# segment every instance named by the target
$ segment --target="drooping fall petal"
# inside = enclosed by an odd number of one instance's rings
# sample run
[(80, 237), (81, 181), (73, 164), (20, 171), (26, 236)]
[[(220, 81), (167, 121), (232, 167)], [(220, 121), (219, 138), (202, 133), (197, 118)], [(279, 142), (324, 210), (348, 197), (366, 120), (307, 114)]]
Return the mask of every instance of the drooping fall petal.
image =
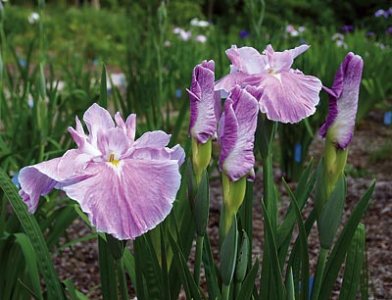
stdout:
[(329, 111), (325, 122), (320, 129), (320, 134), (324, 137), (328, 135), (331, 138), (338, 148), (344, 149), (348, 146), (352, 139), (355, 125), (355, 121), (358, 105), (358, 101), (361, 78), (362, 78), (363, 62), (361, 57), (350, 52), (347, 55), (337, 71), (333, 85), (331, 89), (325, 89), (329, 94)]

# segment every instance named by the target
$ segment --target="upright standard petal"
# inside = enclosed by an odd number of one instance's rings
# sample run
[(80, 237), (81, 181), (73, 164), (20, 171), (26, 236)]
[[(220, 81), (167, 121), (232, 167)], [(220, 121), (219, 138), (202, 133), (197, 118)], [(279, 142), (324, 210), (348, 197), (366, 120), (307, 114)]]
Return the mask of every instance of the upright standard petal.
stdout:
[(237, 85), (226, 100), (222, 116), (219, 127), (219, 140), (221, 147), (219, 162), (220, 167), (232, 181), (236, 181), (245, 176), (251, 174), (255, 161), (253, 152), (254, 144), (254, 135), (257, 127), (258, 103), (256, 99), (259, 96), (256, 89), (252, 87), (248, 87), (244, 89)]
[(215, 78), (214, 71), (214, 61), (205, 61), (195, 67), (193, 71), (191, 87), (188, 91), (190, 98), (190, 110), (191, 112), (189, 129), (190, 135), (200, 143), (204, 144), (213, 136), (216, 130), (215, 104), (214, 91), (214, 82)]
[(87, 213), (91, 222), (99, 232), (106, 232), (119, 239), (133, 239), (158, 225), (169, 213), (180, 185), (180, 175), (177, 162), (173, 160), (146, 160), (124, 159), (118, 166), (114, 167), (108, 164), (91, 163), (85, 171), (89, 176), (84, 180), (68, 185), (63, 188), (67, 195), (79, 203), (83, 211)]
[(363, 61), (361, 57), (351, 52), (347, 54), (347, 55), (337, 71), (332, 88), (326, 90), (329, 94), (329, 111), (325, 122), (320, 129), (320, 133), (324, 138), (327, 134), (333, 141), (338, 149), (344, 149), (348, 146), (352, 139), (355, 125), (355, 121), (358, 105), (359, 92), (362, 75), (363, 65)]

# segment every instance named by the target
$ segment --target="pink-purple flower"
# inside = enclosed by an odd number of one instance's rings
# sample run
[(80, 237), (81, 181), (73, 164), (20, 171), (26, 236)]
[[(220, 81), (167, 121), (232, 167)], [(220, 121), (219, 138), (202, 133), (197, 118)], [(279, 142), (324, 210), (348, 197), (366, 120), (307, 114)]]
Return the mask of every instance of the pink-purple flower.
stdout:
[(257, 125), (257, 118), (259, 110), (259, 106), (257, 100), (259, 93), (257, 89), (251, 86), (244, 88), (237, 85), (232, 90), (225, 102), (224, 109), (220, 121), (218, 133), (219, 142), (221, 147), (219, 162), (221, 170), (229, 177), (231, 181), (236, 181), (247, 175), (253, 180), (254, 176), (253, 168), (255, 161), (253, 150), (254, 146), (254, 137)]
[(249, 85), (257, 87), (261, 91), (259, 99), (258, 97), (261, 112), (266, 114), (270, 120), (286, 123), (296, 123), (313, 114), (319, 101), (319, 93), (322, 87), (321, 81), (317, 78), (313, 76), (305, 75), (300, 71), (291, 68), (295, 58), (307, 50), (310, 46), (304, 45), (281, 52), (275, 52), (271, 45), (268, 45), (262, 54), (252, 47), (246, 47), (238, 48), (234, 46), (226, 51), (226, 53), (232, 64), (230, 74), (217, 81), (215, 86), (215, 90), (223, 92), (223, 96), (227, 95), (234, 86), (238, 84), (243, 87)]
[(215, 112), (214, 81), (215, 81), (214, 68), (214, 61), (204, 61), (196, 66), (193, 71), (191, 86), (188, 91), (190, 98), (190, 109), (191, 113), (190, 118), (190, 125), (189, 129), (190, 135), (200, 143), (204, 144), (215, 134), (217, 123)]
[(48, 194), (53, 188), (64, 190), (69, 198), (76, 200), (99, 232), (106, 232), (120, 239), (133, 239), (151, 229), (161, 222), (169, 213), (180, 185), (180, 179), (179, 166), (184, 162), (184, 150), (178, 145), (172, 148), (166, 147), (171, 136), (162, 131), (145, 132), (140, 138), (135, 140), (136, 120), (136, 115), (132, 114), (124, 121), (119, 113), (115, 114), (114, 121), (108, 111), (94, 103), (85, 113), (83, 118), (88, 130), (88, 135), (84, 131), (82, 123), (76, 117), (76, 129), (69, 127), (69, 132), (77, 145), (76, 149), (69, 150), (61, 157), (23, 168), (19, 173), (19, 180), (21, 188), (20, 193), (30, 213), (34, 213), (38, 206), (40, 196)]
[(331, 89), (325, 88), (325, 89), (329, 95), (329, 111), (325, 122), (320, 129), (320, 134), (324, 137), (328, 136), (339, 149), (344, 149), (348, 146), (352, 139), (355, 125), (356, 113), (357, 113), (360, 84), (362, 76), (363, 65), (363, 61), (361, 57), (350, 52), (347, 55), (337, 71), (332, 88)]

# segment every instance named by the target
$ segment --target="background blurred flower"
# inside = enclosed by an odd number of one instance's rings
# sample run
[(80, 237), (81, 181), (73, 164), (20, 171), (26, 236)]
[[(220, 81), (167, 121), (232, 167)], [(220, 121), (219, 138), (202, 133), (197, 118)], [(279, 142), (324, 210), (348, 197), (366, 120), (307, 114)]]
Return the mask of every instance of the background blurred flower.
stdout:
[(195, 41), (199, 42), (200, 43), (206, 43), (207, 41), (207, 37), (204, 35), (198, 35), (195, 37)]
[(180, 185), (180, 179), (179, 166), (184, 162), (184, 150), (178, 145), (172, 148), (166, 148), (171, 136), (161, 131), (146, 132), (139, 139), (135, 140), (136, 124), (136, 115), (132, 114), (124, 121), (118, 112), (115, 116), (115, 123), (107, 110), (94, 103), (84, 114), (83, 119), (87, 126), (89, 132), (87, 136), (80, 121), (76, 117), (76, 128), (69, 128), (72, 137), (79, 148), (69, 150), (61, 157), (23, 168), (18, 176), (21, 188), (20, 193), (28, 208), (32, 214), (37, 208), (40, 195), (46, 195), (54, 188), (64, 190), (69, 198), (76, 200), (99, 232), (106, 232), (119, 239), (133, 239), (151, 229), (161, 222), (169, 213)]
[(349, 33), (354, 31), (354, 26), (352, 25), (345, 25), (341, 27), (341, 31), (344, 33)]
[(290, 24), (286, 26), (286, 32), (290, 34), (290, 36), (295, 37), (299, 35), (299, 33), (295, 28), (293, 25)]
[(204, 20), (200, 20), (196, 18), (193, 18), (190, 22), (191, 26), (204, 28), (209, 26), (209, 22)]
[(40, 17), (38, 13), (37, 12), (33, 12), (29, 15), (28, 20), (28, 22), (31, 24), (37, 23), (39, 21)]
[(376, 11), (374, 15), (376, 17), (382, 17), (387, 18), (388, 16), (388, 11), (382, 10), (384, 9), (380, 9)]
[(249, 31), (248, 31), (244, 29), (240, 31), (239, 36), (241, 39), (244, 39), (249, 37), (250, 35)]

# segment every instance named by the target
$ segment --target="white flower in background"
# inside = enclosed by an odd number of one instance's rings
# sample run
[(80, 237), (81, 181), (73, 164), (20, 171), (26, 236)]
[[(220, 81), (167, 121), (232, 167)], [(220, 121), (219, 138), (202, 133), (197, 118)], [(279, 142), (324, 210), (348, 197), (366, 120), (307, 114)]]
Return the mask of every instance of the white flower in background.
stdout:
[(38, 22), (40, 18), (39, 14), (37, 12), (33, 12), (29, 15), (28, 20), (28, 21), (30, 24), (34, 24)]
[(348, 45), (342, 40), (336, 40), (336, 45), (339, 47), (346, 49), (348, 48)]
[(194, 18), (190, 21), (190, 25), (196, 27), (200, 27), (204, 28), (209, 26), (209, 22), (204, 20), (200, 20), (196, 18)]
[(34, 100), (31, 94), (28, 95), (27, 103), (29, 107), (29, 108), (33, 108), (34, 106)]
[(167, 39), (164, 43), (165, 48), (166, 47), (170, 47), (171, 46), (171, 42), (168, 40)]
[(304, 26), (300, 26), (299, 28), (298, 26), (298, 31), (299, 33), (303, 33), (306, 29), (306, 27)]
[(377, 42), (376, 44), (375, 42), (376, 46), (377, 46), (381, 49), (383, 50), (387, 47), (382, 43)]
[(206, 43), (207, 41), (207, 37), (204, 35), (197, 35), (195, 38), (196, 41), (200, 43)]
[(293, 25), (290, 24), (286, 26), (286, 32), (290, 34), (290, 36), (295, 37), (299, 35), (299, 33), (295, 28)]
[(334, 41), (339, 40), (344, 40), (344, 35), (340, 33), (335, 33), (332, 37), (331, 39)]
[(182, 30), (183, 32), (183, 29), (178, 27), (176, 27), (173, 29), (173, 33), (175, 34), (179, 34)]
[(192, 33), (189, 31), (185, 31), (184, 29), (177, 27), (176, 26), (173, 30), (173, 33), (179, 36), (180, 39), (184, 41), (188, 41), (192, 36)]
[(187, 41), (192, 37), (192, 33), (189, 31), (182, 30), (179, 34), (180, 39), (184, 40), (182, 41)]

